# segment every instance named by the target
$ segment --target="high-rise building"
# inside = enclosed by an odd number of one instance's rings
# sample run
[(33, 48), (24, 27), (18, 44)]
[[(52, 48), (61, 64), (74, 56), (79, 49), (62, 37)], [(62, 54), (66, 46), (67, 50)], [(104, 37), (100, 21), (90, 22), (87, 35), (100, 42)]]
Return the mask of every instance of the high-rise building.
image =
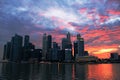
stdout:
[(49, 35), (47, 37), (47, 51), (50, 51), (48, 50), (52, 48), (52, 37), (53, 36)]
[(23, 61), (29, 61), (30, 59), (31, 57), (32, 59), (33, 50), (34, 52), (35, 47), (31, 42), (30, 44), (30, 39), (29, 35), (25, 35), (24, 40), (23, 55), (22, 57)]
[(71, 36), (69, 32), (68, 32), (66, 36), (69, 44), (71, 44)]
[(6, 47), (6, 43), (4, 46), (3, 58), (4, 61), (6, 58), (7, 51)]
[(119, 58), (119, 57), (118, 53), (111, 53), (110, 55), (110, 59), (113, 60), (118, 60)]
[(78, 56), (78, 44), (76, 40), (74, 43), (74, 61), (76, 57), (77, 54)]
[(67, 38), (63, 38), (62, 41), (62, 50), (66, 50), (64, 49), (68, 48), (68, 42)]
[(18, 62), (21, 61), (22, 55), (22, 51), (21, 53), (22, 49), (22, 39), (24, 39), (20, 36), (16, 34), (15, 35), (13, 38), (12, 36), (11, 45), (10, 58), (11, 62), (12, 61)]
[(72, 49), (71, 37), (69, 31), (66, 36), (66, 38), (63, 38), (62, 41), (62, 50), (68, 49)]
[(72, 49), (65, 49), (65, 62), (70, 62), (72, 59)]
[(29, 44), (29, 36), (27, 35), (25, 35), (24, 40), (24, 47), (27, 47)]
[(11, 42), (6, 42), (8, 43), (4, 45), (4, 50), (3, 59), (5, 60), (9, 60), (10, 56), (11, 44)]
[(49, 35), (47, 37), (47, 51), (46, 56), (46, 60), (50, 61), (51, 59), (52, 51), (51, 53), (52, 49), (52, 37), (53, 36)]
[(11, 43), (12, 42), (7, 42), (6, 49), (7, 49), (6, 52), (6, 59), (9, 60), (10, 56)]
[(78, 42), (78, 56), (84, 56), (84, 39), (82, 38), (76, 42)]
[(46, 33), (44, 34), (43, 34), (42, 47), (42, 59), (45, 60), (46, 60), (47, 47), (47, 37)]
[(77, 33), (77, 39), (74, 43), (74, 56), (75, 58), (81, 56), (85, 56), (84, 53), (84, 40), (79, 33), (78, 35)]
[(54, 61), (58, 61), (58, 52), (59, 48), (58, 50), (58, 44), (55, 42), (53, 42), (53, 46), (52, 55), (52, 60)]

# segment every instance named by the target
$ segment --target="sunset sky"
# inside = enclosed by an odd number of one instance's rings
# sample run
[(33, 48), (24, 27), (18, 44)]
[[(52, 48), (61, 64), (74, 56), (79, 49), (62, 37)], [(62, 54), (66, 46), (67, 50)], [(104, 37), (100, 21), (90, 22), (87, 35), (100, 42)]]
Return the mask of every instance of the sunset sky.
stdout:
[(26, 34), (30, 35), (31, 39), (31, 42), (37, 46), (37, 48), (41, 48), (42, 37), (43, 33), (51, 34), (53, 37), (53, 41), (55, 41), (59, 43), (60, 46), (61, 44), (61, 39), (64, 38), (66, 33), (70, 32), (72, 36), (72, 40), (74, 41), (77, 33), (80, 33), (83, 38), (84, 38), (85, 42), (85, 50), (89, 51), (90, 55), (94, 55), (103, 58), (109, 57), (109, 53), (112, 52), (119, 52), (120, 54), (120, 0), (0, 0), (0, 53), (2, 58), (3, 49), (3, 45), (8, 41), (10, 41), (11, 37), (16, 33), (23, 36)]

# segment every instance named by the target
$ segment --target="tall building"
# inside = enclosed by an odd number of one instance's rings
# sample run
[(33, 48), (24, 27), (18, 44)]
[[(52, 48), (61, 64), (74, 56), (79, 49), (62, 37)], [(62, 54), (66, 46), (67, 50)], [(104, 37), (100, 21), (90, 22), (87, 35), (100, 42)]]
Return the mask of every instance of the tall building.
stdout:
[(35, 46), (31, 43), (30, 42), (30, 37), (27, 35), (25, 35), (24, 40), (23, 55), (22, 57), (23, 61), (29, 61), (30, 59), (31, 57), (32, 59), (33, 50), (34, 52)]
[(118, 53), (111, 53), (110, 55), (110, 59), (113, 60), (118, 60), (119, 58), (119, 57)]
[(68, 42), (67, 38), (63, 38), (62, 41), (62, 50), (66, 50), (64, 49), (68, 48)]
[(22, 39), (24, 39), (20, 36), (16, 34), (15, 35), (13, 38), (12, 36), (11, 45), (10, 58), (11, 61), (20, 62), (22, 57)]
[(9, 60), (10, 56), (11, 43), (12, 42), (7, 42), (6, 49), (6, 59)]
[(43, 34), (42, 47), (42, 59), (45, 60), (46, 60), (47, 47), (47, 37), (46, 33), (44, 34)]
[(76, 57), (77, 54), (78, 56), (78, 44), (76, 40), (74, 43), (74, 61)]
[(55, 42), (53, 42), (53, 46), (52, 53), (52, 61), (58, 61), (58, 49), (59, 51), (58, 44)]
[(79, 33), (78, 35), (77, 33), (77, 39), (74, 43), (74, 57), (76, 58), (81, 56), (85, 56), (84, 53), (84, 40)]
[(25, 35), (24, 40), (24, 47), (27, 47), (29, 44), (29, 36), (27, 35)]
[(62, 41), (62, 50), (68, 49), (72, 49), (71, 37), (69, 31), (66, 36), (66, 38), (63, 38)]
[(4, 50), (3, 59), (5, 60), (9, 60), (10, 56), (11, 43), (12, 42), (6, 42), (8, 43), (4, 45)]
[(6, 58), (7, 51), (6, 47), (6, 43), (4, 46), (3, 58), (4, 61)]
[(84, 56), (84, 39), (82, 38), (76, 42), (78, 42), (78, 56)]
[(53, 36), (49, 35), (47, 37), (47, 51), (50, 51), (48, 50), (52, 48), (52, 37)]
[(72, 59), (72, 49), (65, 49), (65, 62), (70, 62)]
[(52, 51), (51, 53), (52, 49), (52, 37), (53, 36), (49, 35), (47, 37), (47, 51), (46, 56), (46, 60), (50, 61), (51, 59)]
[(68, 43), (71, 44), (71, 36), (69, 31), (66, 36), (67, 36)]

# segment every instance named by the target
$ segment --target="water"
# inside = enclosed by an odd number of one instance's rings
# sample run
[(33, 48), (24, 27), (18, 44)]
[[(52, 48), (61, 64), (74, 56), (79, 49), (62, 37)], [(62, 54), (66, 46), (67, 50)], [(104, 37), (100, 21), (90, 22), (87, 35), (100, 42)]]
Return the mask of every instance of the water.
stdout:
[(64, 64), (57, 63), (47, 64), (24, 64), (8, 63), (0, 63), (0, 80), (120, 80), (120, 64), (74, 64), (70, 63)]

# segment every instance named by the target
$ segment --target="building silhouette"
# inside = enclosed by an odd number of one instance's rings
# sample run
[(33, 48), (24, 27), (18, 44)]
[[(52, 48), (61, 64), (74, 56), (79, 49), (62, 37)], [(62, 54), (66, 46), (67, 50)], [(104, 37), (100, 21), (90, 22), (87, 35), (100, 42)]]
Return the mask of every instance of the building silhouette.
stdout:
[(45, 60), (46, 60), (47, 48), (47, 37), (46, 33), (43, 34), (42, 45), (42, 59)]
[(52, 37), (53, 36), (49, 35), (47, 37), (47, 51), (46, 56), (46, 60), (50, 61), (52, 57)]
[[(23, 37), (19, 35), (15, 34), (15, 36), (13, 36), (10, 42), (8, 42), (4, 45), (4, 49), (3, 60), (5, 60), (17, 62), (21, 62), (21, 61), (25, 62), (29, 61), (34, 62), (38, 62), (42, 60), (45, 61), (57, 61), (64, 62), (62, 61), (69, 62), (73, 60), (72, 49), (73, 49), (72, 47), (71, 36), (69, 32), (67, 33), (65, 38), (62, 38), (62, 44), (60, 48), (60, 45), (59, 47), (57, 42), (52, 42), (52, 35), (43, 34), (42, 43), (42, 49), (37, 49), (36, 50), (35, 45), (34, 45), (30, 42), (30, 38), (29, 35), (25, 35), (24, 38), (24, 44), (23, 41)], [(74, 40), (74, 60), (80, 60), (79, 58), (86, 56), (90, 56), (89, 55), (88, 51), (84, 51), (84, 40), (79, 33), (78, 35), (77, 33), (76, 40), (75, 42)]]
[(84, 54), (84, 40), (79, 33), (78, 35), (77, 33), (77, 39), (74, 43), (74, 52), (75, 58), (82, 56), (86, 56)]
[(58, 49), (59, 51), (58, 44), (55, 42), (53, 42), (53, 46), (52, 53), (52, 61), (58, 61)]
[(22, 57), (22, 40), (23, 40), (22, 36), (16, 34), (14, 35), (16, 36), (12, 37), (11, 44), (10, 57), (10, 61), (19, 62), (21, 61)]

